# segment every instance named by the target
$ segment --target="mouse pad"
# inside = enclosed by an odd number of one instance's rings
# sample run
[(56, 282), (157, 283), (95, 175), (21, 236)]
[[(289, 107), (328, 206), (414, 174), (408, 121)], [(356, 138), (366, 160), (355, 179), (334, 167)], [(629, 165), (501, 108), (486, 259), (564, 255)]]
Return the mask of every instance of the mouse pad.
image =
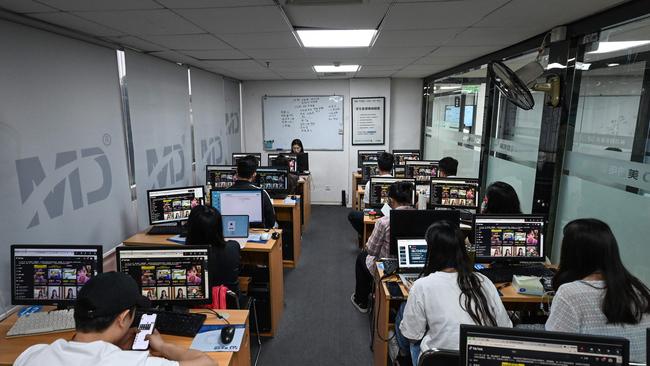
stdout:
[(235, 329), (235, 333), (232, 342), (226, 345), (222, 344), (220, 336), (221, 334), (221, 329), (226, 325), (203, 325), (194, 338), (190, 347), (192, 349), (193, 349), (205, 352), (235, 352), (239, 351), (245, 330), (245, 325), (236, 325), (232, 325)]

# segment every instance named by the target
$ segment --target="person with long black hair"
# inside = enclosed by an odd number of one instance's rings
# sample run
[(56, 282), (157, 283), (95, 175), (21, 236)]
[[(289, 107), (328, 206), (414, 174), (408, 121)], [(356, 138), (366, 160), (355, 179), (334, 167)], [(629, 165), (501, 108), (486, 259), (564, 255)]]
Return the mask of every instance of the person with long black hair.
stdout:
[(302, 141), (299, 139), (294, 139), (291, 144), (291, 149), (293, 154), (300, 154), (304, 153), (304, 149)]
[(435, 348), (457, 350), (459, 346), (459, 324), (471, 324), (489, 326), (512, 327), (512, 323), (499, 297), (497, 289), (488, 278), (474, 271), (460, 232), (452, 223), (442, 221), (432, 224), (424, 235), (428, 246), (426, 263), (420, 278), (415, 281), (409, 292), (409, 296), (405, 306), (401, 308), (396, 320), (397, 340), (403, 352), (409, 352), (415, 366), (420, 353)]
[(514, 188), (507, 183), (500, 181), (496, 181), (489, 185), (486, 190), (481, 209), (481, 213), (488, 214), (521, 214), (522, 212), (518, 196)]
[(210, 260), (211, 268), (209, 268), (212, 286), (224, 285), (234, 292), (239, 294), (240, 251), (240, 247), (238, 243), (232, 240), (226, 241), (223, 235), (223, 229), (222, 216), (219, 211), (214, 208), (209, 206), (200, 205), (193, 208), (190, 213), (187, 224), (188, 230), (186, 240), (186, 245), (208, 245), (211, 247), (210, 254)]
[(568, 223), (564, 228), (559, 269), (553, 280), (553, 286), (556, 291), (553, 301), (550, 314), (545, 326), (547, 330), (624, 337), (630, 340), (630, 361), (646, 363), (645, 350), (646, 344), (645, 329), (650, 328), (650, 291), (647, 286), (627, 270), (621, 260), (617, 242), (608, 224), (596, 219), (578, 219)]

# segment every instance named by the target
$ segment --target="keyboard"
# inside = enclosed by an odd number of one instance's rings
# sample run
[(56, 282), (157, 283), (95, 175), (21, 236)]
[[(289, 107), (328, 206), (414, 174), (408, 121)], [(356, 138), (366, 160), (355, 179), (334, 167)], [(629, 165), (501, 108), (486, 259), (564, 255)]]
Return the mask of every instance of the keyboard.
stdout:
[(141, 316), (145, 313), (150, 314), (155, 313), (157, 315), (155, 328), (161, 333), (180, 336), (194, 337), (196, 335), (203, 324), (207, 316), (204, 314), (175, 312), (159, 310), (137, 310), (135, 315), (134, 324), (139, 324)]
[(421, 275), (413, 273), (410, 273), (406, 274), (400, 274), (399, 276), (402, 283), (409, 289), (411, 288), (413, 284), (420, 276)]
[(181, 234), (181, 230), (178, 226), (160, 225), (159, 226), (153, 225), (147, 234), (150, 235), (176, 235)]
[(16, 322), (7, 333), (7, 337), (12, 337), (27, 336), (36, 334), (62, 332), (74, 330), (75, 329), (74, 310), (70, 309), (71, 310), (57, 310), (46, 312), (39, 312), (33, 313), (19, 317)]
[(384, 271), (384, 276), (392, 275), (393, 274), (397, 271), (398, 267), (398, 263), (396, 259), (386, 259), (382, 260)]
[(556, 273), (540, 264), (534, 264), (532, 265), (523, 265), (499, 267), (485, 268), (478, 271), (490, 279), (494, 283), (511, 282), (513, 275), (543, 277), (553, 277)]

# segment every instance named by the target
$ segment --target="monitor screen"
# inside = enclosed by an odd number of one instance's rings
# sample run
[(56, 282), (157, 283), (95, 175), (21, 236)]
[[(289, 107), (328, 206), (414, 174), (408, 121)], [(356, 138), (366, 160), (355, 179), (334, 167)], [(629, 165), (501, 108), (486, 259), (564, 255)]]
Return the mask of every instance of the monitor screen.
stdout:
[(519, 329), (496, 327), (484, 327), (469, 325), (460, 325), (460, 365), (467, 366), (518, 365), (547, 366), (545, 365), (563, 366), (589, 365), (594, 366), (610, 366), (627, 365), (629, 360), (629, 341), (625, 338), (551, 332), (540, 330)]
[(247, 238), (249, 233), (249, 217), (246, 215), (222, 215), (223, 234), (225, 239), (234, 238)]
[(210, 301), (209, 254), (209, 246), (169, 246), (165, 247), (117, 247), (117, 270), (131, 276), (138, 284), (143, 295), (154, 302), (168, 302), (205, 303)]
[(268, 166), (270, 167), (274, 167), (276, 166), (275, 159), (280, 155), (282, 155), (286, 157), (289, 163), (289, 171), (294, 173), (297, 172), (298, 167), (297, 166), (297, 155), (293, 154), (278, 153), (276, 154), (268, 154)]
[(229, 166), (207, 165), (206, 168), (206, 184), (214, 188), (228, 188), (233, 185), (235, 181), (236, 173), (236, 166)]
[(434, 178), (438, 176), (438, 169), (439, 165), (438, 161), (406, 161), (406, 173), (407, 177), (416, 179), (416, 185), (430, 185), (431, 178)]
[[(448, 104), (445, 108), (445, 112), (444, 121), (449, 123), (452, 126), (458, 126), (460, 122), (460, 107), (453, 106)], [(474, 117), (475, 105), (466, 105), (464, 109), (463, 123), (465, 127), (470, 127), (473, 125)]]
[(395, 160), (393, 165), (400, 166), (404, 166), (406, 161), (415, 161), (420, 160), (420, 150), (393, 150), (393, 155)]
[(397, 239), (398, 255), (398, 265), (400, 269), (421, 269), (425, 267), (427, 256), (427, 244), (425, 239)]
[(362, 171), (362, 180), (360, 183), (364, 184), (373, 176), (377, 176), (379, 175), (379, 171), (377, 162), (366, 162), (363, 164)]
[(102, 272), (103, 256), (102, 246), (93, 245), (11, 245), (12, 285), (12, 305), (27, 305), (38, 304), (42, 305), (57, 304), (72, 304), (75, 300), (78, 292), (85, 283), (91, 278)]
[(474, 179), (456, 178), (441, 178), (439, 179), (431, 179), (430, 198), (430, 202), (433, 207), (441, 207), (465, 209), (477, 209), (479, 200), (479, 185), (478, 180)]
[(297, 169), (299, 173), (306, 172), (310, 171), (309, 170), (309, 154), (307, 153), (302, 153), (297, 155)]
[(262, 190), (211, 190), (211, 205), (215, 208), (223, 215), (248, 215), (251, 223), (263, 223), (262, 204), (262, 194), (264, 194)]
[(270, 192), (286, 192), (288, 188), (288, 172), (286, 169), (278, 168), (258, 168), (256, 178), (256, 185), (262, 189), (266, 190)]
[(192, 187), (184, 187), (164, 189), (152, 190), (147, 191), (148, 198), (149, 218), (151, 225), (158, 224), (184, 221), (188, 219), (191, 209), (197, 205), (203, 204), (204, 198), (204, 190), (202, 186), (194, 186)]
[(262, 165), (261, 164), (261, 153), (233, 153), (232, 156), (232, 165), (236, 166), (239, 159), (243, 158), (249, 155), (250, 155), (254, 156), (257, 160), (258, 166)]
[(545, 217), (538, 215), (483, 215), (477, 214), (474, 219), (474, 230), (477, 261), (487, 262), (503, 260), (510, 261), (537, 261), (544, 260), (544, 233)]
[(358, 168), (362, 168), (364, 162), (377, 162), (378, 158), (381, 153), (386, 152), (383, 150), (359, 150), (358, 153)]
[[(388, 194), (389, 188), (393, 183), (402, 181), (404, 182), (408, 182), (415, 185), (415, 180), (411, 179), (387, 177), (370, 177), (370, 192), (366, 192), (366, 194), (369, 194), (369, 206), (375, 208), (379, 208), (388, 202)], [(411, 200), (411, 204), (414, 205), (415, 203), (415, 190), (414, 188)]]
[(456, 227), (459, 227), (460, 215), (459, 211), (455, 210), (392, 210), (389, 217), (390, 221), (390, 245), (389, 252), (391, 256), (397, 256), (397, 238), (424, 238), (427, 230), (433, 223), (440, 221), (447, 221)]

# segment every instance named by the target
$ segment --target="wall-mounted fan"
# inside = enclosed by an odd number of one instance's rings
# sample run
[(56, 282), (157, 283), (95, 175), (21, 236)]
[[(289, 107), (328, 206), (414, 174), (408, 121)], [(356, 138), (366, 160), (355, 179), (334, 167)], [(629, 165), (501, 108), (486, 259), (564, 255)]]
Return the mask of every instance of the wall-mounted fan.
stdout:
[(525, 110), (529, 110), (533, 108), (535, 103), (529, 88), (536, 91), (542, 91), (550, 95), (549, 106), (558, 107), (560, 100), (560, 79), (558, 75), (551, 75), (547, 77), (546, 82), (536, 84), (536, 80), (544, 74), (544, 69), (538, 59), (525, 65), (516, 71), (513, 71), (501, 62), (497, 61), (491, 62), (488, 66), (493, 83), (508, 100), (517, 106)]

